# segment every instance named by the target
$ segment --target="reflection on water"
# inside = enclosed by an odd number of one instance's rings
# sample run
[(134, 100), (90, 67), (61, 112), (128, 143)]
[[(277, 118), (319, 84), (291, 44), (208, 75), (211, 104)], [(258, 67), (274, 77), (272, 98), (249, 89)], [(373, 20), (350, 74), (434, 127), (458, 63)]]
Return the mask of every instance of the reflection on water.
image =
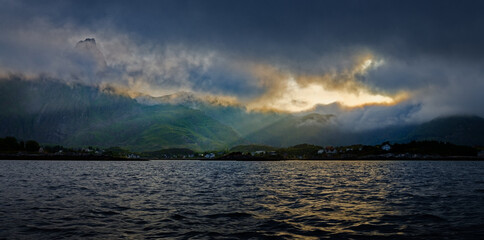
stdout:
[(419, 239), (475, 239), (484, 237), (484, 162), (386, 162), (378, 161), (354, 162), (298, 161), (276, 162), (211, 162), (189, 161), (112, 162), (0, 161), (0, 238), (14, 239), (21, 238), (41, 239), (64, 238), (123, 238), (264, 239), (268, 238), (281, 239), (317, 239), (321, 238), (340, 239), (352, 238)]

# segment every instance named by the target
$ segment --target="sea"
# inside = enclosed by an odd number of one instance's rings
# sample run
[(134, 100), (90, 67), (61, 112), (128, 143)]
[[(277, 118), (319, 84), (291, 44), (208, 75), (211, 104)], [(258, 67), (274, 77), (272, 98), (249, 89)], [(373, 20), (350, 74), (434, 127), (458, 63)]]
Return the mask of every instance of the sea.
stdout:
[(277, 161), (273, 162), (215, 161), (16, 161), (1, 160), (0, 165), (0, 239), (484, 239), (484, 162), (474, 161)]

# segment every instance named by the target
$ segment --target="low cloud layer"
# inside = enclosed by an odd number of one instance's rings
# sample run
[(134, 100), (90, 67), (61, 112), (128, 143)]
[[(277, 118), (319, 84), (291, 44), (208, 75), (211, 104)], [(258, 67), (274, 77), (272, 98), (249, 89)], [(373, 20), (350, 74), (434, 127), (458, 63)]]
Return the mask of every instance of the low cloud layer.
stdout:
[[(47, 76), (69, 82), (78, 82), (112, 88), (118, 93), (134, 97), (143, 94), (157, 97), (182, 92), (192, 92), (211, 102), (245, 106), (249, 110), (262, 110), (334, 114), (336, 119), (353, 130), (424, 121), (444, 115), (469, 114), (484, 116), (484, 109), (480, 106), (484, 84), (484, 46), (484, 34), (480, 29), (484, 23), (484, 17), (480, 13), (483, 3), (472, 1), (457, 2), (453, 1), (407, 1), (398, 3), (383, 1), (348, 1), (295, 3), (291, 1), (245, 2), (209, 1), (148, 1), (140, 3), (117, 1), (80, 1), (45, 2), (0, 0), (0, 75), (16, 74), (33, 79), (39, 76)], [(79, 53), (78, 42), (87, 38), (94, 38), (98, 49), (104, 57), (105, 65), (100, 66), (99, 61)]]

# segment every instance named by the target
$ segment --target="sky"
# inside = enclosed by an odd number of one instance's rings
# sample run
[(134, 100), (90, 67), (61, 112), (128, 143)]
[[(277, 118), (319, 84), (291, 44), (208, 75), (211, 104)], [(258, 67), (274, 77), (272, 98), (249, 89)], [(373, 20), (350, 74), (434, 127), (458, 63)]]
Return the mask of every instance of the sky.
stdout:
[[(426, 121), (436, 117), (459, 114), (484, 116), (483, 100), (484, 80), (484, 1), (357, 1), (209, 1), (40, 1), (0, 0), (0, 76), (18, 74), (31, 79), (47, 76), (65, 81), (112, 87), (131, 96), (142, 94), (160, 96), (183, 91), (217, 98), (230, 104), (239, 104), (251, 111), (275, 111), (299, 113), (314, 112), (337, 115), (350, 126), (370, 127)], [(104, 59), (80, 54), (76, 43), (87, 38), (93, 38)]]

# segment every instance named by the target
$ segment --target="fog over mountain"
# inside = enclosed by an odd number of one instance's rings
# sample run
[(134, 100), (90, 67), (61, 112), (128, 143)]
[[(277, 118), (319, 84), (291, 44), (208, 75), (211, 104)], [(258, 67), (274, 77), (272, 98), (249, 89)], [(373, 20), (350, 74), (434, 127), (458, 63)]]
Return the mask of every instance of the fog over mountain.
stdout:
[[(298, 141), (326, 144), (372, 142), (362, 136), (384, 129), (402, 129), (427, 123), (438, 118), (454, 116), (484, 117), (484, 110), (481, 106), (484, 74), (483, 16), (479, 11), (484, 5), (477, 1), (410, 1), (391, 3), (384, 1), (308, 1), (303, 4), (293, 1), (254, 1), (236, 2), (214, 1), (147, 1), (140, 3), (125, 1), (49, 1), (41, 2), (0, 0), (0, 83), (5, 94), (2, 98), (3, 113), (1, 122), (8, 122), (12, 129), (1, 129), (3, 133), (41, 138), (54, 143), (88, 144), (88, 141), (69, 140), (59, 137), (83, 130), (87, 134), (101, 131), (100, 125), (110, 126), (123, 116), (139, 116), (130, 110), (122, 110), (115, 105), (132, 106), (140, 114), (154, 114), (151, 109), (170, 108), (189, 113), (178, 115), (181, 122), (191, 113), (213, 122), (213, 127), (233, 134), (229, 141), (222, 136), (204, 144), (181, 140), (180, 145), (191, 144), (196, 148), (224, 147), (239, 141), (283, 145), (292, 144)], [(114, 104), (113, 116), (83, 118), (83, 103), (90, 113), (100, 105)], [(61, 124), (55, 116), (44, 118), (47, 109), (72, 113), (69, 121)], [(402, 130), (388, 131), (394, 135), (372, 139), (412, 139), (412, 132), (401, 135)], [(46, 133), (29, 135), (41, 123), (54, 126)], [(194, 136), (201, 137), (200, 124), (192, 122)], [(152, 122), (145, 119), (133, 121), (150, 127)], [(27, 121), (14, 128), (14, 122), (20, 119)], [(35, 114), (27, 118), (19, 113)], [(36, 94), (47, 94), (39, 99)], [(123, 99), (123, 104), (112, 99)]]

